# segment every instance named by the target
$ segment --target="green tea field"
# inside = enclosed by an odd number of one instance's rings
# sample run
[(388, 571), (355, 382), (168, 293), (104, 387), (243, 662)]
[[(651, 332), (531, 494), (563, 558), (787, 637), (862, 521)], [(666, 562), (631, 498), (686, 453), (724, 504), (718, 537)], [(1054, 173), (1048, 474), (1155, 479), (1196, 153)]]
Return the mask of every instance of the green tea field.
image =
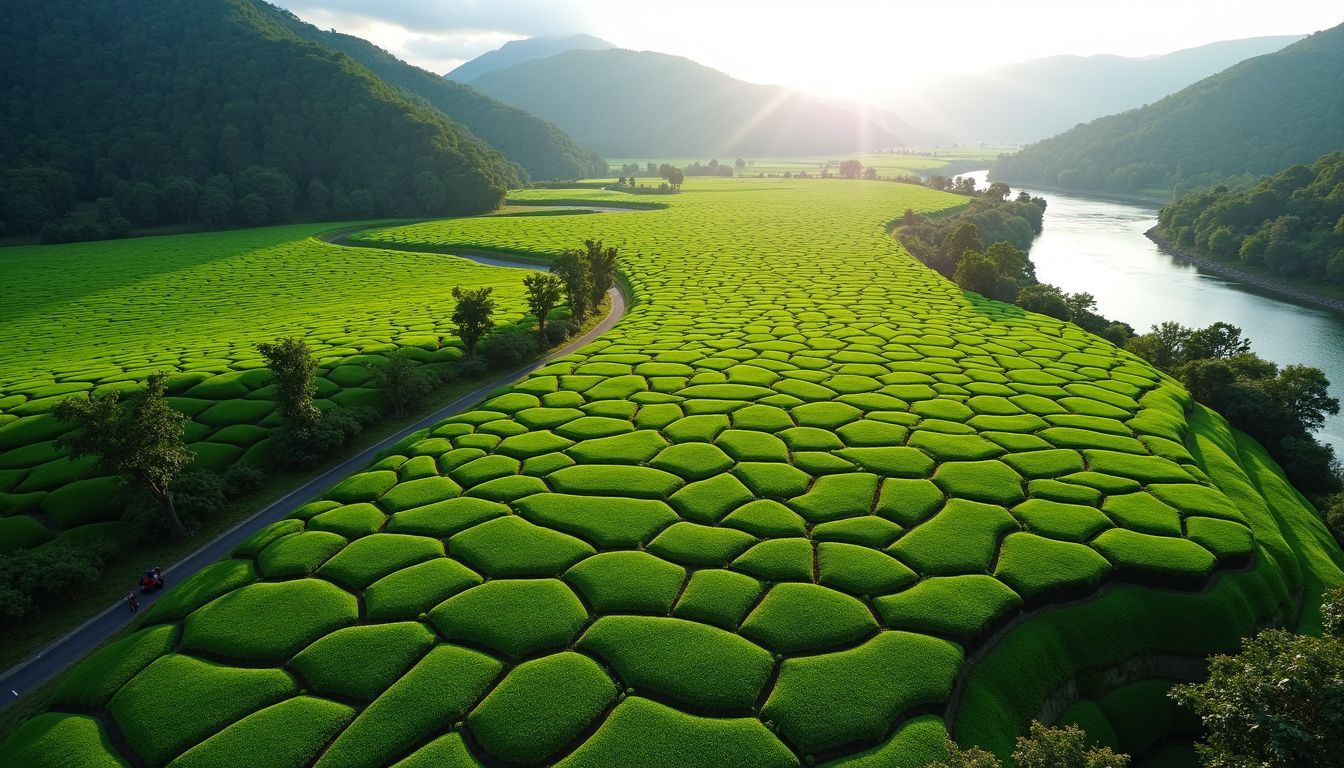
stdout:
[(367, 364), (381, 362), (390, 351), (406, 347), (423, 364), (450, 365), (462, 355), (451, 330), (451, 288), (456, 285), (493, 285), (504, 323), (518, 321), (525, 311), (519, 273), (451, 257), (332, 246), (314, 237), (333, 225), (307, 225), (66, 245), (7, 248), (0, 252), (0, 271), (6, 276), (6, 300), (0, 304), (0, 493), (0, 551), (35, 546), (63, 535), (110, 537), (122, 526), (114, 478), (91, 476), (92, 459), (72, 461), (52, 441), (68, 428), (51, 413), (61, 399), (90, 392), (130, 391), (156, 370), (168, 371), (170, 402), (190, 417), (186, 438), (200, 466), (217, 469), (239, 462), (262, 464), (267, 461), (267, 428), (276, 423), (269, 375), (255, 345), (284, 336), (302, 336), (320, 362), (319, 407), (377, 405), (380, 399)]
[[(618, 247), (633, 306), (613, 331), (470, 410), (420, 433), (157, 600), (131, 633), (79, 664), (59, 682), (51, 705), (0, 744), (2, 766), (316, 766), (320, 768), (456, 766), (920, 768), (941, 755), (945, 735), (1007, 755), (1032, 719), (1081, 722), (1093, 736), (1137, 756), (1165, 748), (1169, 681), (1263, 625), (1316, 625), (1322, 586), (1344, 581), (1344, 558), (1315, 513), (1261, 449), (1143, 360), (1066, 323), (965, 293), (906, 254), (884, 227), (905, 211), (946, 210), (965, 198), (886, 182), (691, 179), (659, 209), (621, 214), (468, 218), (368, 229), (356, 238), (398, 249), (471, 249), (549, 257), (590, 237)], [(178, 371), (176, 396), (194, 413), (193, 439), (228, 462), (245, 456), (269, 406), (252, 343), (299, 331), (321, 352), (330, 397), (361, 399), (360, 360), (400, 346), (423, 346), (428, 360), (450, 359), (436, 286), (497, 281), (513, 315), (521, 314), (515, 276), (427, 254), (323, 246), (302, 227), (199, 238), (233, 243), (174, 267), (128, 243), (0, 254), (34, 299), (0, 307), (5, 336), (1, 439), (8, 503), (51, 511), (49, 404), (62, 395), (133, 380), (163, 365)], [(594, 189), (515, 192), (517, 203), (625, 203), (647, 199)], [(187, 315), (174, 307), (187, 287), (217, 300)], [(104, 285), (59, 277), (96, 268)]]

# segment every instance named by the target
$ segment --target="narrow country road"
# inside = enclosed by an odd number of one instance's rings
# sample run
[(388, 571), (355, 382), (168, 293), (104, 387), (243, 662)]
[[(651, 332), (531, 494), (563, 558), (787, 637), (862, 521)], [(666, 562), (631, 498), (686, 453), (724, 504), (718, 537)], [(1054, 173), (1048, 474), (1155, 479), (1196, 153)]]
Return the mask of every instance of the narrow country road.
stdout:
[[(609, 291), (611, 309), (607, 316), (593, 329), (544, 358), (493, 379), (396, 433), (350, 457), (275, 501), (177, 563), (165, 568), (164, 575), (169, 587), (180, 583), (204, 567), (227, 557), (237, 545), (254, 532), (284, 517), (340, 480), (368, 465), (374, 457), (408, 435), (476, 405), (495, 389), (517, 381), (551, 360), (568, 354), (592, 341), (614, 326), (626, 313), (627, 298), (618, 286)], [(88, 654), (125, 625), (133, 617), (124, 601), (120, 601), (0, 675), (0, 709), (8, 707)], [(542, 271), (541, 265), (498, 257), (462, 254), (461, 256), (486, 265)], [(142, 609), (152, 605), (162, 592), (141, 597)]]

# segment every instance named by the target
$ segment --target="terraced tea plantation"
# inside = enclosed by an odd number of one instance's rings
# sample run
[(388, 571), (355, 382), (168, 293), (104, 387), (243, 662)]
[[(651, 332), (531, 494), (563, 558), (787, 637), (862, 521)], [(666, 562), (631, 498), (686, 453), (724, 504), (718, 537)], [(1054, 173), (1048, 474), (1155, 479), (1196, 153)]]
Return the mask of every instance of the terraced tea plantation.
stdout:
[(407, 346), (422, 364), (450, 365), (462, 355), (451, 331), (452, 285), (494, 285), (502, 324), (519, 320), (525, 311), (519, 272), (441, 255), (397, 253), (328, 245), (312, 236), (333, 225), (303, 225), (231, 232), (0, 250), (0, 268), (8, 288), (0, 309), (0, 507), (0, 551), (39, 545), (57, 536), (98, 537), (116, 535), (121, 527), (115, 478), (89, 477), (93, 459), (72, 461), (51, 442), (68, 428), (50, 413), (62, 399), (88, 392), (131, 391), (153, 371), (168, 370), (170, 403), (191, 417), (186, 436), (200, 467), (223, 468), (236, 462), (265, 463), (268, 447), (267, 428), (275, 423), (270, 377), (254, 345), (290, 334), (304, 338), (322, 365), (318, 382), (321, 407), (379, 405), (367, 365), (381, 363), (390, 351)]
[[(1340, 550), (1262, 452), (1145, 363), (1069, 325), (964, 294), (904, 254), (882, 227), (901, 212), (954, 206), (959, 198), (887, 183), (693, 181), (662, 210), (619, 215), (450, 220), (365, 233), (371, 242), (553, 254), (588, 236), (618, 246), (637, 303), (614, 332), (468, 412), (406, 440), (385, 458), (259, 534), (155, 604), (136, 632), (83, 663), (62, 681), (51, 710), (30, 720), (0, 748), (0, 764), (33, 766), (459, 766), (556, 764), (570, 768), (633, 766), (920, 766), (938, 756), (945, 733), (1005, 754), (1032, 718), (1065, 716), (1137, 754), (1163, 736), (1152, 727), (1170, 667), (1234, 645), (1259, 624), (1313, 622), (1322, 583), (1341, 581)], [(529, 195), (532, 201), (572, 199), (576, 191)]]

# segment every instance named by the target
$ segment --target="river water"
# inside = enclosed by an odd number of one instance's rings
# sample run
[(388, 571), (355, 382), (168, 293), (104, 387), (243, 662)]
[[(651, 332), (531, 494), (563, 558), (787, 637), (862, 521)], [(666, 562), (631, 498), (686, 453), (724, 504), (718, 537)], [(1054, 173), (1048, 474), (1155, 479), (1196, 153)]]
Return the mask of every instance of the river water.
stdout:
[[(1097, 298), (1097, 311), (1105, 317), (1129, 323), (1140, 333), (1167, 319), (1198, 328), (1220, 320), (1240, 327), (1256, 353), (1279, 364), (1304, 364), (1322, 369), (1331, 381), (1331, 394), (1344, 402), (1344, 315), (1279, 298), (1201, 270), (1165, 254), (1143, 234), (1156, 224), (1157, 206), (1104, 200), (1053, 192), (1029, 192), (1048, 201), (1042, 233), (1035, 241), (1030, 252), (1040, 281), (1056, 285), (1068, 292), (1089, 292)], [(1319, 437), (1344, 458), (1344, 416), (1330, 417)], [(982, 189), (986, 184), (986, 170), (961, 175), (974, 177)]]

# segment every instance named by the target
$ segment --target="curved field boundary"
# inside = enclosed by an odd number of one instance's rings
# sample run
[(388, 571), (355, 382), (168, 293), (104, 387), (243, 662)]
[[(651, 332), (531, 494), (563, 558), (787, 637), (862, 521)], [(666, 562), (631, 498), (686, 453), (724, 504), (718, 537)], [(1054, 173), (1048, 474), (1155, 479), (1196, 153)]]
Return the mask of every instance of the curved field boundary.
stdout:
[[(492, 391), (521, 379), (552, 360), (569, 354), (591, 342), (613, 327), (626, 313), (628, 298), (624, 287), (609, 290), (610, 311), (600, 323), (582, 336), (543, 358), (497, 377), (392, 435), (352, 456), (273, 502), (258, 512), (164, 571), (170, 585), (179, 583), (206, 566), (226, 557), (239, 543), (258, 530), (284, 517), (340, 480), (366, 466), (376, 457), (410, 435), (455, 414), (468, 410), (487, 398)], [(12, 704), (95, 649), (134, 618), (124, 603), (119, 601), (37, 653), (0, 675), (0, 710)], [(491, 266), (538, 270), (538, 263), (500, 256), (491, 257), (462, 253), (460, 257)], [(148, 609), (163, 592), (142, 596), (141, 606)]]

